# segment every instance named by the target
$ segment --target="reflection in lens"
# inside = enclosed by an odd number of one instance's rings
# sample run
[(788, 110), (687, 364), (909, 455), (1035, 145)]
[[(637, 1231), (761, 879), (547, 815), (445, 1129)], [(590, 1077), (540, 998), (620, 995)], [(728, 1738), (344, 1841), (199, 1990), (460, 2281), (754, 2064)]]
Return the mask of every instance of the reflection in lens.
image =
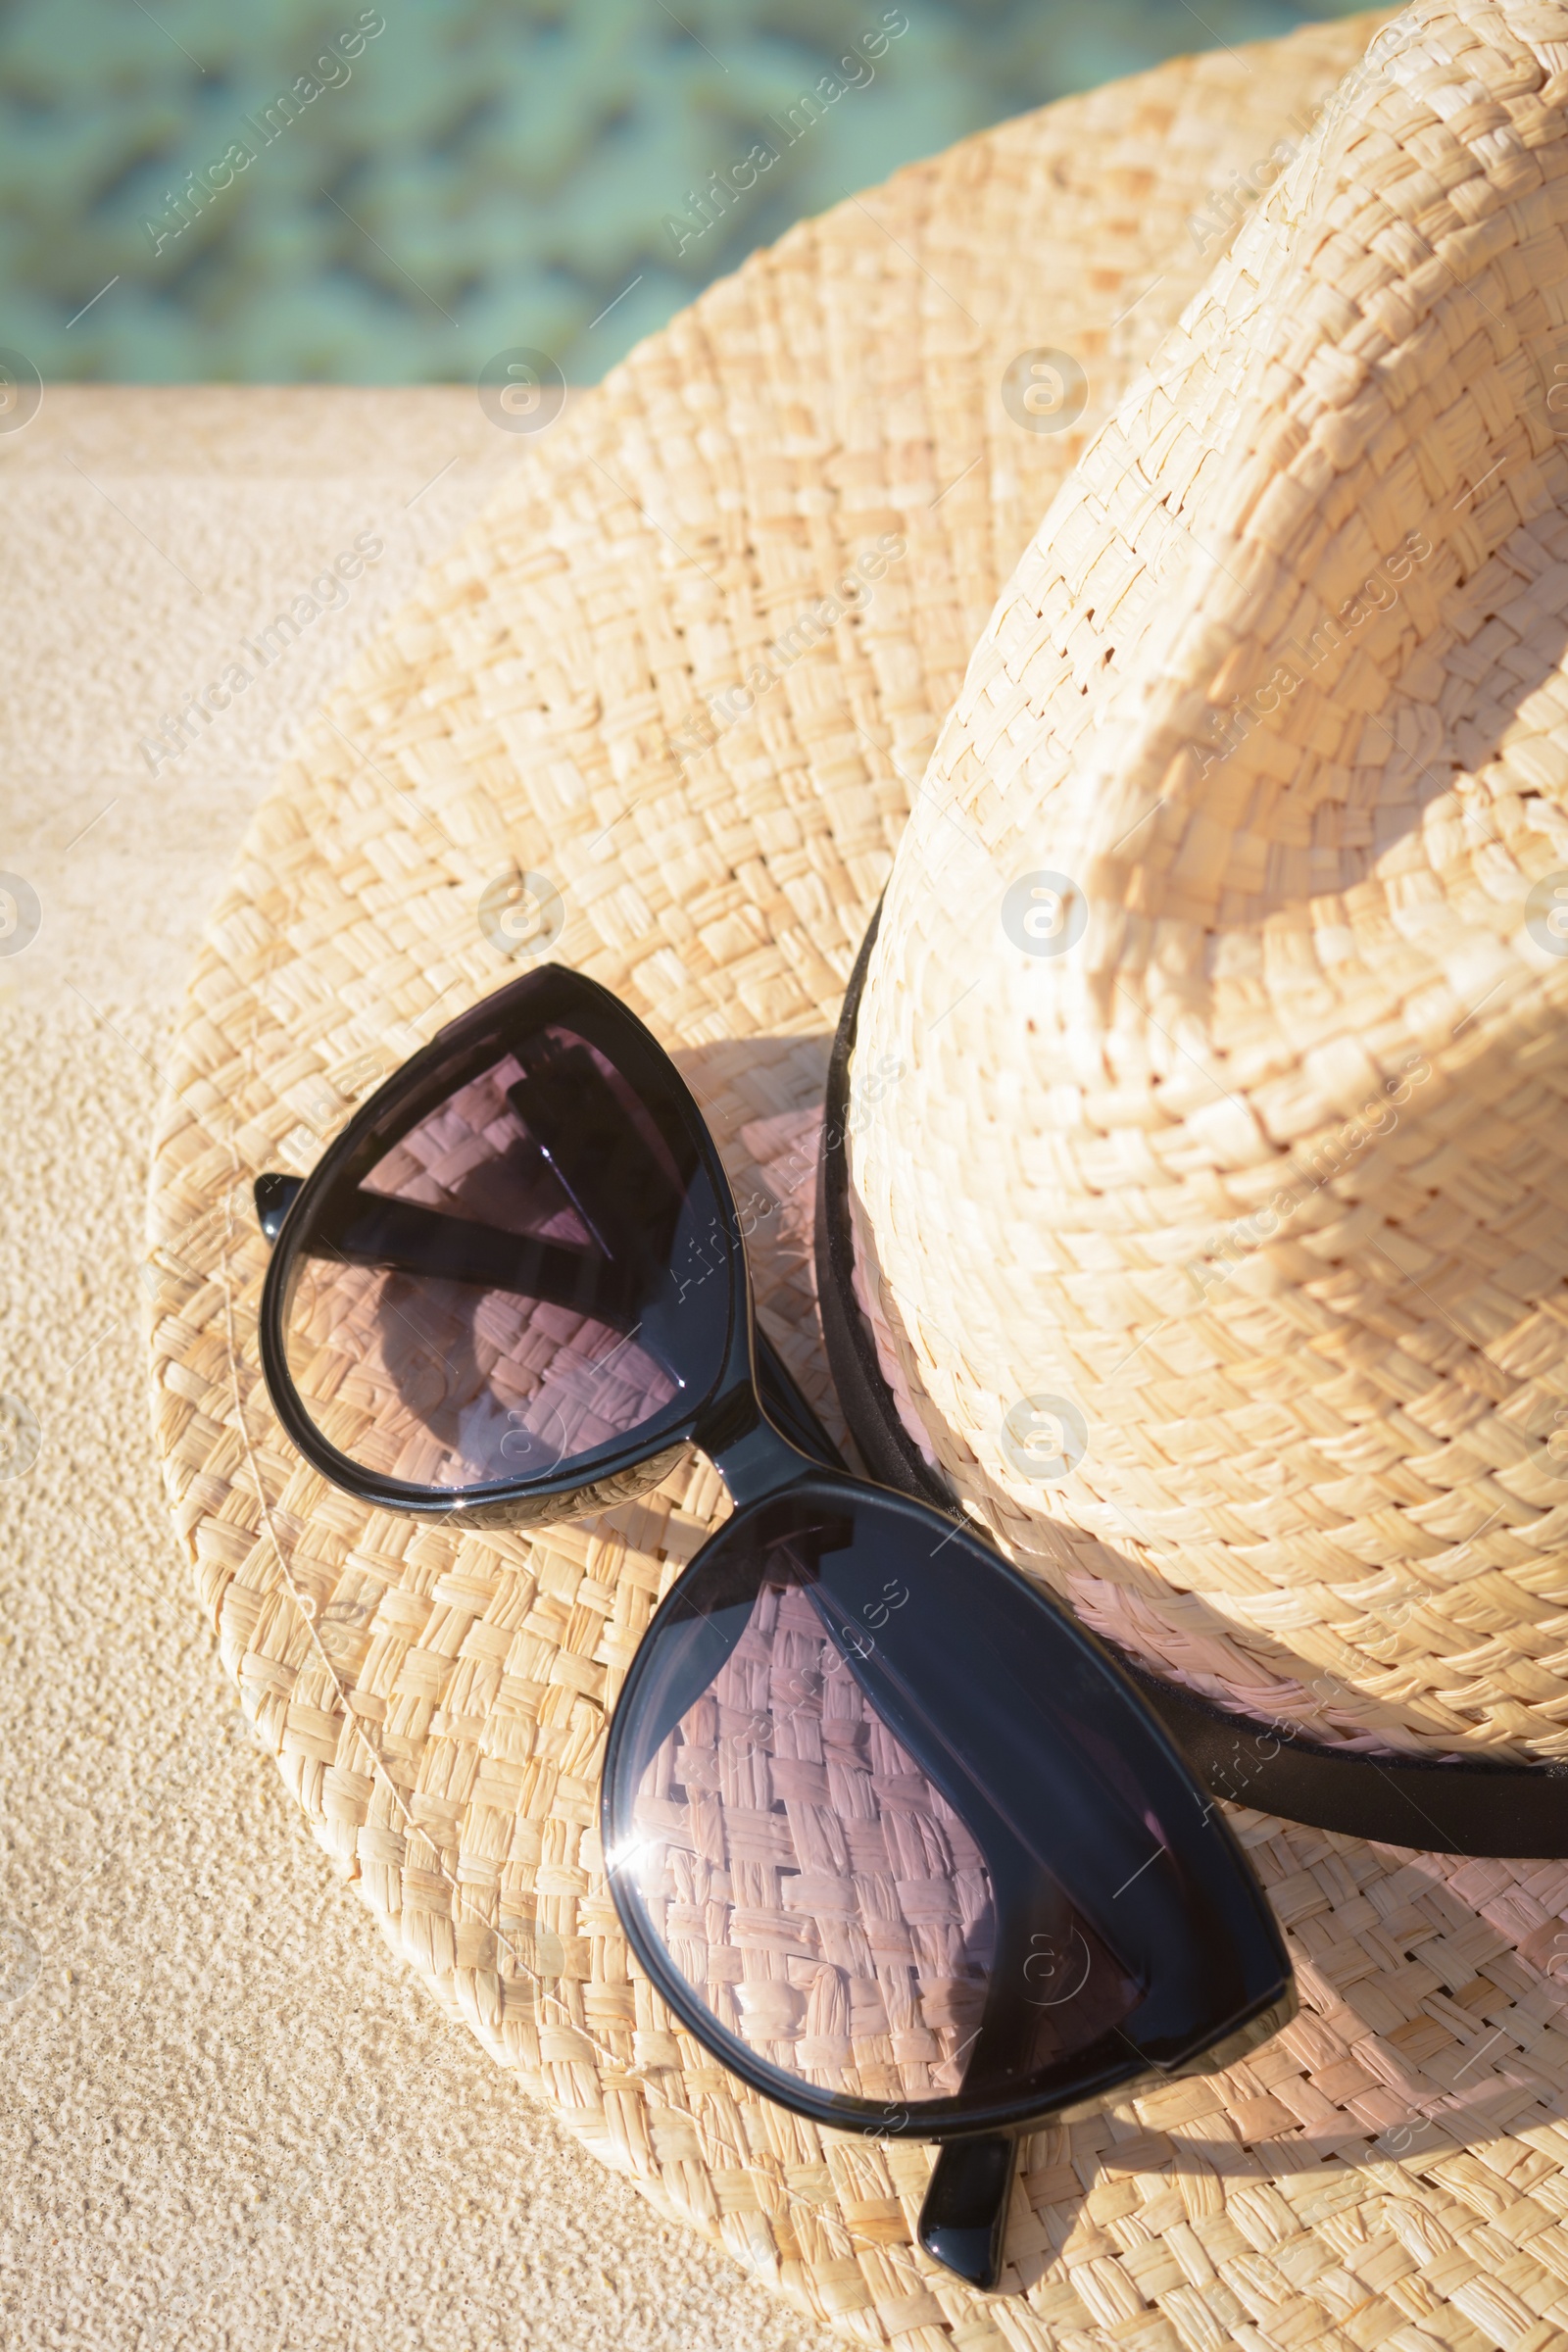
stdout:
[(654, 1119), (601, 1052), (555, 1027), (523, 1041), (428, 1110), (350, 1190), (330, 1197), (300, 1248), (284, 1316), (287, 1364), (300, 1398), (327, 1442), (364, 1470), (412, 1485), (448, 1491), (546, 1474), (652, 1423), (679, 1395), (666, 1339), (669, 1314), (684, 1293), (672, 1263), (693, 1220), (694, 1187)]
[(980, 2015), (994, 1937), (994, 1893), (985, 1861), (958, 1817), (871, 1709), (805, 1590), (768, 1583), (759, 1594), (746, 1632), (712, 1684), (646, 1767), (633, 1818), (642, 1841), (635, 1872), (652, 1919), (679, 1970), (727, 2028), (772, 2064), (835, 2093), (881, 2098), (948, 2096), (958, 2088)]
[(822, 1469), (736, 1506), (660, 1607), (632, 1662), (606, 1742), (602, 1827), (611, 1890), (638, 1962), (678, 2018), (743, 2080), (834, 2127), (880, 2131), (1008, 2128), (1189, 2065), (1244, 2031), (1262, 2040), (1291, 2015), (1290, 1962), (1260, 1888), (1143, 1702), (1069, 1619), (964, 1529), (893, 1493)]
[[(1056, 1886), (1036, 1872), (1023, 1899), (1042, 1926), (999, 1966), (1000, 1889), (991, 1864), (964, 1820), (880, 1715), (854, 1664), (875, 1654), (876, 1639), (785, 1570), (760, 1579), (742, 1633), (706, 1690), (643, 1765), (615, 1866), (632, 1883), (649, 1926), (680, 1974), (718, 2022), (767, 2064), (834, 2095), (908, 2105), (954, 2096), (1000, 2061), (981, 2025), (1014, 2011), (1003, 2034), (1008, 2068), (1032, 2073), (1090, 2043), (1134, 2005), (1138, 1989)], [(848, 1521), (826, 1536), (853, 1543)]]

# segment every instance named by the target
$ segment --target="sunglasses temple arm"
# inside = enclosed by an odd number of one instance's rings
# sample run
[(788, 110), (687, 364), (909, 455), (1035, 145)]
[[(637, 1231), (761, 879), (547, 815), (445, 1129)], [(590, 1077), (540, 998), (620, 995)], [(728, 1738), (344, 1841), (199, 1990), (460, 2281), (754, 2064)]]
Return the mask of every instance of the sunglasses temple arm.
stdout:
[[(360, 1189), (349, 1211), (341, 1201), (334, 1221), (317, 1233), (311, 1254), (354, 1265), (499, 1290), (514, 1289), (546, 1304), (588, 1313), (628, 1335), (638, 1312), (625, 1266), (594, 1250), (511, 1232), (412, 1200)], [(257, 1178), (254, 1189), (258, 1220), (269, 1243), (275, 1245), (303, 1180), (270, 1171)]]
[(981, 2290), (994, 2290), (1001, 2280), (1006, 2221), (1016, 2161), (1017, 2141), (1011, 2133), (989, 2133), (948, 2141), (940, 2147), (919, 2215), (918, 2237), (923, 2250), (934, 2260)]
[(253, 1196), (258, 1221), (264, 1236), (270, 1244), (275, 1243), (284, 1219), (303, 1186), (305, 1180), (276, 1171), (270, 1171), (258, 1175), (253, 1185)]
[[(758, 1321), (755, 1327), (755, 1352), (759, 1393), (769, 1419), (797, 1448), (827, 1467), (843, 1470), (848, 1466)], [(254, 1187), (257, 1217), (267, 1241), (275, 1243), (287, 1213), (303, 1186), (303, 1179), (273, 1171), (258, 1176)]]
[(758, 1319), (753, 1326), (758, 1394), (769, 1420), (800, 1450), (826, 1467), (844, 1471), (850, 1468), (801, 1391)]
[[(758, 1321), (755, 1327), (755, 1349), (759, 1392), (769, 1418), (799, 1449), (829, 1468), (844, 1469), (848, 1466)], [(257, 1177), (254, 1188), (256, 1211), (265, 1238), (274, 1244), (287, 1214), (303, 1186), (303, 1179), (272, 1170)]]

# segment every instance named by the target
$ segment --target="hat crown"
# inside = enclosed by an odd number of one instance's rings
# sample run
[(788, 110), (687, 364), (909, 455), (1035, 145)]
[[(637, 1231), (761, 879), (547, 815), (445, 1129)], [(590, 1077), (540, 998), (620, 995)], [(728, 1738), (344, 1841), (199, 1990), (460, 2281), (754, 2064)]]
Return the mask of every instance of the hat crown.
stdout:
[(1557, 1207), (1568, 1114), (1548, 1076), (1568, 974), (1568, 466), (1557, 434), (1568, 426), (1568, 7), (1416, 7), (1385, 28), (1268, 183), (1244, 230), (1055, 498), (978, 645), (900, 849), (859, 1017), (858, 1070), (906, 1073), (850, 1120), (858, 1239), (881, 1319), (884, 1364), (957, 1489), (1102, 1632), (1201, 1690), (1337, 1738), (1449, 1753), (1477, 1743), (1535, 1753), (1561, 1747), (1568, 1683), (1487, 1656), (1457, 1675), (1447, 1660), (1479, 1649), (1479, 1593), (1541, 1653), (1568, 1588), (1552, 1516), (1568, 1498), (1554, 1381), (1568, 1317), (1568, 1229)]

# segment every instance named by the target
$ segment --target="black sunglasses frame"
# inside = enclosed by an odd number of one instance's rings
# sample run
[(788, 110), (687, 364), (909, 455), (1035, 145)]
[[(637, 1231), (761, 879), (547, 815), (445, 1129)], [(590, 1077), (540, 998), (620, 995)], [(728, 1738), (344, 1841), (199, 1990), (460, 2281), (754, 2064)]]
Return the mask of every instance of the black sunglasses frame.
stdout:
[[(479, 1003), (437, 1033), (364, 1103), (304, 1180), (269, 1173), (257, 1179), (258, 1217), (275, 1249), (264, 1288), (260, 1319), (261, 1359), (268, 1389), (287, 1436), (308, 1462), (335, 1485), (375, 1508), (472, 1526), (535, 1527), (635, 1498), (662, 1481), (690, 1443), (714, 1459), (722, 1450), (744, 1484), (749, 1476), (739, 1447), (761, 1431), (778, 1431), (823, 1467), (843, 1467), (841, 1457), (754, 1318), (749, 1281), (734, 1280), (735, 1253), (745, 1251), (724, 1169), (690, 1093), (644, 1026), (598, 984), (556, 966), (543, 966)], [(523, 990), (539, 1025), (564, 1019), (592, 1045), (609, 1048), (668, 1139), (676, 1134), (695, 1152), (717, 1209), (712, 1239), (728, 1272), (729, 1315), (720, 1370), (704, 1397), (681, 1400), (652, 1443), (647, 1428), (578, 1458), (569, 1474), (500, 1480), (452, 1494), (374, 1475), (329, 1445), (299, 1400), (286, 1359), (285, 1325), (298, 1236), (324, 1196), (350, 1191), (408, 1128), (427, 1099), (432, 1105), (494, 1059), (499, 1004)]]
[[(1176, 1746), (1112, 1652), (1018, 1573), (959, 1516), (852, 1474), (757, 1324), (745, 1244), (724, 1170), (699, 1108), (664, 1052), (626, 1008), (585, 976), (543, 965), (477, 1004), (441, 1031), (361, 1107), (307, 1178), (263, 1175), (255, 1185), (259, 1218), (275, 1250), (264, 1284), (260, 1327), (263, 1373), (283, 1428), (303, 1457), (330, 1482), (369, 1506), (464, 1526), (534, 1527), (632, 1498), (658, 1483), (691, 1444), (715, 1463), (735, 1509), (685, 1569), (644, 1635), (612, 1718), (602, 1784), (602, 1830), (612, 1891), (631, 1947), (662, 1997), (702, 2045), (751, 2089), (828, 2129), (941, 2144), (920, 2225), (921, 2241), (934, 2257), (980, 2286), (996, 2283), (1016, 2134), (1085, 2101), (1230, 2064), (1274, 2034), (1296, 2010), (1290, 1964), (1271, 1912), (1227, 1826), (1202, 1797)], [(621, 1731), (636, 1715), (640, 1687), (710, 1559), (765, 1506), (820, 1507), (837, 1497), (900, 1520), (952, 1555), (948, 1566), (994, 1579), (987, 1595), (1048, 1630), (1054, 1659), (1097, 1684), (1108, 1719), (1120, 1709), (1120, 1740), (1175, 1807), (1191, 1803), (1201, 1834), (1185, 1851), (1185, 1922), (1200, 1915), (1226, 1939), (1246, 1993), (1225, 2017), (1206, 2016), (1191, 2047), (1169, 2043), (1156, 2058), (1122, 2034), (1124, 2050), (1084, 2066), (1058, 2095), (1033, 2090), (900, 2104), (824, 2091), (764, 2062), (712, 2014), (649, 1929), (638, 1896), (617, 1886), (613, 1850), (630, 1807)], [(332, 1447), (304, 1407), (289, 1372), (285, 1341), (291, 1285), (304, 1257), (334, 1254), (306, 1245), (382, 1157), (426, 1112), (494, 1063), (509, 1014), (522, 1006), (536, 1029), (557, 1021), (606, 1054), (710, 1194), (725, 1326), (717, 1369), (704, 1395), (679, 1397), (636, 1431), (576, 1458), (571, 1469), (442, 1492), (374, 1474)], [(995, 1652), (967, 1654), (953, 1584), (940, 1600), (951, 1626), (955, 1691), (995, 1680)], [(989, 1739), (982, 1708), (976, 1741)]]
[[(985, 2100), (960, 2093), (910, 2109), (906, 2103), (850, 2099), (781, 2076), (715, 2021), (672, 1968), (635, 1904), (616, 1904), (630, 1943), (672, 2010), (751, 2087), (824, 2127), (881, 2138), (907, 2137), (941, 2142), (998, 2132), (1014, 2132), (1080, 2102), (1231, 2064), (1273, 2034), (1295, 2012), (1295, 1999), (1259, 2001), (1236, 2016), (1225, 2035), (1208, 2040), (1196, 2055), (1180, 2054), (1169, 2064), (1152, 2063), (1127, 2039), (1115, 2060), (1082, 2072), (1063, 2098), (1045, 2104), (1037, 2092)], [(1145, 1765), (1164, 1772), (1172, 1788), (1191, 1784), (1178, 1753), (1102, 1645), (1065, 1613), (1053, 1611), (1063, 1648), (1105, 1678), (1103, 1700), (1108, 1716), (1119, 1698), (1125, 1710), (1118, 1729), (1128, 1749), (1146, 1740)], [(914, 1500), (880, 1490), (879, 1504), (904, 1519), (914, 1541), (943, 1527), (942, 1548), (958, 1554), (958, 1570), (989, 1572), (1027, 1616), (1049, 1607), (1036, 1588), (983, 1543)], [(796, 1499), (817, 1511), (838, 1493), (864, 1499), (869, 1482), (775, 1454), (772, 1479), (736, 1507), (741, 1535), (749, 1508)], [(662, 1638), (690, 1602), (694, 1584), (732, 1522), (694, 1556), (649, 1625), (617, 1702), (615, 1721), (626, 1725), (636, 1714), (643, 1681), (653, 1673)], [(617, 1865), (610, 1859), (616, 1830), (630, 1814), (631, 1786), (612, 1721), (603, 1775), (605, 1845), (612, 1886)], [(955, 1690), (973, 1684), (998, 1664), (956, 1626), (951, 1660)], [(1222, 1849), (1256, 1887), (1226, 1824), (1203, 1807), (1205, 1835), (1217, 1829)], [(1271, 1911), (1257, 1888), (1255, 1923), (1265, 1939), (1278, 1937)], [(1281, 1947), (1282, 1974), (1290, 1973)]]

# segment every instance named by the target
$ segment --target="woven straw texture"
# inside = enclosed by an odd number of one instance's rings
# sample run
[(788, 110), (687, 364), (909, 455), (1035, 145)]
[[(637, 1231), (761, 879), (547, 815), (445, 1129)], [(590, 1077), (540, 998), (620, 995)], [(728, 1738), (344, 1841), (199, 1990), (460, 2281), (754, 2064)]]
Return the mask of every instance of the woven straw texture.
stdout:
[(957, 2091), (964, 2072), (957, 2053), (978, 2026), (994, 1943), (993, 1884), (983, 1856), (958, 1816), (864, 1699), (799, 1587), (760, 1594), (745, 1633), (683, 1731), (662, 1741), (635, 1800), (631, 1817), (647, 1847), (638, 1878), (657, 1898), (672, 1958), (721, 2022), (762, 2056), (829, 2090), (898, 2102)]
[(861, 1016), (859, 1067), (906, 1069), (852, 1145), (859, 1236), (886, 1357), (925, 1441), (1004, 1542), (1119, 1644), (1211, 1696), (1357, 1746), (1538, 1756), (1568, 1753), (1568, 7), (1443, 3), (1390, 24), (1060, 492), (993, 613), (901, 850)]
[[(157, 1439), (201, 1598), (249, 1715), (322, 1844), (436, 1995), (593, 2149), (822, 2322), (866, 2347), (1337, 2345), (1544, 2352), (1568, 2324), (1568, 2041), (1550, 1970), (1568, 1943), (1568, 1869), (1414, 1859), (1236, 1814), (1296, 1945), (1304, 2015), (1250, 2065), (1044, 2130), (1025, 2146), (1003, 2293), (977, 2298), (911, 2246), (930, 2152), (825, 2135), (742, 2092), (664, 2014), (629, 1966), (592, 1828), (606, 1713), (656, 1600), (721, 1513), (716, 1478), (694, 1463), (639, 1503), (539, 1535), (449, 1534), (358, 1509), (302, 1469), (272, 1421), (255, 1365), (255, 1317), (265, 1259), (247, 1195), (258, 1168), (306, 1164), (391, 1062), (513, 969), (480, 904), (514, 871), (549, 876), (566, 918), (553, 951), (621, 993), (676, 1051), (712, 1118), (748, 1215), (768, 1326), (821, 1397), (809, 1267), (809, 1180), (828, 1032), (859, 930), (886, 876), (925, 746), (1038, 513), (1208, 267), (1187, 219), (1268, 152), (1367, 39), (1367, 24), (1165, 71), (979, 139), (789, 237), (572, 408), (327, 710), (258, 819), (191, 983), (158, 1150), (151, 1223)], [(669, 740), (879, 538), (904, 542), (870, 599), (680, 767)], [(1081, 353), (1092, 394), (1078, 432), (1021, 431), (996, 391), (1014, 354), (1048, 344)]]

